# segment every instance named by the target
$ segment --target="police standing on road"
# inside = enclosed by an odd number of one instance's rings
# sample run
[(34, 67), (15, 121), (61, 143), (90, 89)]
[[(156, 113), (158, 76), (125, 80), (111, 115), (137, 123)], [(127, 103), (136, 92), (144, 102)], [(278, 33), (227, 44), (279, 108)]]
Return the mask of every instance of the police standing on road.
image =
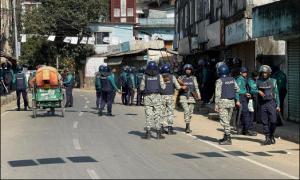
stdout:
[[(118, 79), (115, 75), (116, 71), (117, 71), (115, 67), (113, 68), (112, 69), (111, 75), (114, 79), (115, 86), (116, 84), (117, 86), (118, 80)], [(114, 88), (113, 92), (114, 91), (112, 104), (115, 104), (114, 99), (115, 101), (116, 92)]]
[[(258, 72), (257, 71), (253, 71), (251, 75), (252, 76), (248, 78), (248, 92), (250, 92), (252, 100), (253, 100), (253, 106), (254, 112), (249, 112), (250, 116), (250, 122), (253, 122), (254, 118), (254, 117), (258, 117), (259, 108), (257, 107), (258, 99), (257, 95), (258, 91), (257, 86), (257, 81), (259, 78)], [(258, 118), (256, 118), (256, 122), (259, 123), (261, 123)], [(256, 93), (253, 93), (254, 92)]]
[(28, 87), (27, 78), (25, 74), (26, 73), (22, 73), (23, 69), (23, 66), (19, 65), (17, 67), (17, 74), (15, 74), (16, 80), (16, 87), (17, 105), (17, 111), (20, 111), (20, 101), (21, 93), (23, 98), (24, 104), (24, 110), (27, 110), (28, 105), (28, 101), (27, 97)]
[(167, 87), (166, 86), (163, 80), (162, 75), (160, 75), (155, 61), (150, 61), (147, 66), (147, 68), (144, 75), (141, 83), (140, 88), (143, 92), (144, 89), (144, 102), (146, 121), (145, 125), (146, 127), (146, 135), (141, 137), (143, 139), (150, 139), (151, 118), (153, 116), (155, 127), (157, 131), (157, 139), (165, 139), (165, 137), (161, 135), (161, 129), (160, 118), (162, 114), (162, 108), (161, 110), (162, 103), (161, 94), (161, 89), (165, 89)]
[(68, 68), (66, 69), (67, 77), (65, 82), (64, 80), (64, 84), (66, 87), (66, 102), (65, 107), (73, 107), (73, 96), (72, 94), (73, 88), (75, 84), (74, 79), (71, 73), (69, 72), (71, 72), (70, 68)]
[(220, 121), (221, 124), (224, 128), (224, 135), (223, 139), (220, 139), (219, 142), (220, 145), (230, 145), (232, 144), (230, 134), (230, 122), (233, 111), (234, 106), (235, 108), (235, 103), (234, 98), (235, 100), (236, 95), (240, 90), (235, 81), (233, 77), (229, 77), (229, 69), (226, 65), (222, 65), (217, 69), (217, 73), (220, 78), (216, 81), (215, 96), (215, 111), (219, 113)]
[(101, 82), (101, 86), (102, 94), (101, 105), (99, 109), (98, 115), (101, 116), (103, 115), (102, 112), (103, 111), (106, 104), (107, 104), (107, 116), (116, 116), (112, 114), (112, 103), (114, 95), (114, 90), (118, 92), (118, 93), (122, 93), (121, 92), (117, 87), (114, 82), (114, 78), (111, 75), (110, 70), (108, 66), (105, 66), (103, 70), (103, 72), (101, 72), (101, 78), (100, 76)]
[(127, 87), (127, 104), (125, 105), (129, 106), (127, 105), (132, 106), (133, 104), (134, 94), (135, 86), (135, 82), (133, 72), (133, 68), (128, 68), (127, 71), (126, 81)]
[(215, 75), (216, 73), (216, 67), (215, 69), (216, 63), (217, 63), (215, 59), (214, 58), (210, 60), (210, 65), (208, 65), (208, 67), (210, 70), (210, 75), (211, 79), (209, 83), (208, 98), (209, 99), (213, 101), (211, 102), (214, 102), (214, 98), (213, 97), (215, 90), (215, 83), (217, 79), (217, 76)]
[(242, 65), (242, 61), (240, 59), (236, 58), (234, 58), (232, 64), (233, 62), (233, 67), (232, 71), (230, 71), (229, 75), (235, 79), (236, 80), (240, 75), (240, 70)]
[(208, 87), (207, 80), (207, 68), (206, 68), (207, 66), (206, 61), (202, 59), (201, 58), (198, 62), (199, 70), (200, 68), (199, 73), (201, 74), (198, 74), (198, 83), (201, 95), (202, 95), (202, 106), (205, 106), (208, 100), (207, 101), (208, 95), (208, 89), (207, 85)]
[[(280, 106), (279, 95), (277, 86), (277, 82), (274, 78), (270, 78), (271, 73), (271, 69), (270, 67), (266, 65), (262, 65), (259, 72), (260, 72), (261, 77), (257, 82), (258, 94), (260, 95), (258, 96), (260, 107), (261, 118), (263, 125), (263, 131), (266, 137), (265, 141), (262, 142), (261, 145), (267, 145), (274, 144), (276, 143), (274, 135), (276, 130), (277, 118), (276, 111), (280, 111)], [(251, 93), (256, 93), (252, 89)]]
[(142, 79), (143, 79), (144, 71), (143, 67), (139, 67), (138, 72), (136, 75), (136, 80), (137, 96), (137, 104), (135, 105), (139, 106), (143, 105), (141, 104), (143, 96), (143, 92), (145, 92), (141, 90), (140, 87)]
[[(161, 90), (162, 104), (162, 113), (163, 111), (161, 118), (161, 131), (162, 133), (166, 133), (169, 135), (173, 135), (177, 133), (173, 131), (174, 111), (174, 104), (175, 96), (174, 98), (175, 91), (175, 87), (177, 90), (181, 89), (181, 87), (178, 82), (175, 76), (170, 74), (170, 65), (166, 64), (162, 66), (162, 76), (166, 85), (166, 88)], [(168, 127), (168, 131), (165, 131), (164, 126), (163, 127), (165, 117), (167, 117)]]
[[(4, 63), (1, 64), (2, 67), (1, 72), (1, 88), (2, 92), (1, 92), (3, 95), (7, 93), (10, 94), (11, 90), (12, 83), (15, 83), (16, 78), (15, 77), (13, 72), (14, 71), (10, 69), (11, 65), (10, 61), (7, 61), (7, 65)], [(6, 90), (5, 88), (6, 86)]]
[(100, 80), (101, 72), (103, 71), (104, 67), (105, 66), (101, 65), (99, 67), (99, 72), (96, 73), (95, 78), (95, 82), (96, 98), (96, 106), (98, 110), (100, 104), (101, 104), (100, 100), (101, 102), (101, 84)]
[(127, 79), (127, 74), (126, 72), (128, 68), (127, 66), (123, 66), (122, 69), (123, 72), (121, 73), (120, 78), (122, 84), (121, 85), (122, 93), (121, 97), (122, 103), (123, 105), (127, 105), (127, 87), (126, 83)]
[[(194, 109), (194, 105), (196, 102), (195, 98), (198, 98), (196, 99), (201, 100), (200, 92), (198, 86), (197, 80), (196, 77), (191, 75), (192, 73), (193, 68), (191, 64), (186, 64), (183, 68), (185, 71), (185, 75), (180, 76), (178, 80), (183, 82), (186, 86), (182, 86), (181, 89), (181, 91), (179, 93), (180, 98), (179, 102), (181, 103), (184, 110), (184, 120), (186, 124), (186, 128), (185, 131), (186, 133), (190, 133), (191, 132), (190, 127), (190, 123)], [(192, 91), (197, 94), (197, 97), (193, 97), (192, 92), (190, 91)]]
[[(237, 78), (236, 82), (239, 87), (240, 91), (240, 92), (236, 94), (237, 106), (239, 106), (239, 111), (241, 111), (242, 112), (238, 114), (242, 114), (245, 120), (243, 127), (245, 130), (245, 135), (251, 136), (255, 136), (258, 134), (252, 131), (253, 127), (253, 121), (251, 121), (251, 120), (248, 107), (249, 98), (251, 98), (251, 95), (250, 95), (246, 86), (247, 69), (243, 67), (240, 71), (240, 75), (239, 78)], [(240, 117), (237, 117), (237, 125), (238, 129), (237, 130), (237, 134), (241, 134), (243, 133), (241, 120)]]
[[(274, 78), (277, 82), (278, 89), (279, 95), (280, 104), (280, 108), (282, 116), (283, 116), (284, 110), (284, 100), (287, 93), (286, 84), (286, 75), (283, 71), (278, 68), (278, 66), (272, 66), (272, 70), (273, 80)], [(277, 123), (279, 123), (278, 121)]]

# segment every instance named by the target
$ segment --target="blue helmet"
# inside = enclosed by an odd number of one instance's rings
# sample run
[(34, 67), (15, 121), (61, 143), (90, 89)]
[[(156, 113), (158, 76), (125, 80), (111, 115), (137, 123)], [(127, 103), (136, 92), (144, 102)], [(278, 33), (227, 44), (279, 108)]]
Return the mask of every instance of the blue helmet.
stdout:
[(242, 61), (240, 59), (236, 58), (234, 58), (232, 62), (233, 66), (236, 67), (241, 67), (242, 65)]
[(132, 69), (131, 67), (127, 69), (127, 73), (133, 73), (133, 67)]
[(139, 73), (144, 73), (144, 71), (143, 67), (139, 67), (138, 70)]
[(201, 58), (198, 62), (198, 65), (204, 67), (206, 66), (206, 61), (202, 59)]
[(110, 68), (107, 66), (106, 65), (103, 69), (103, 72), (110, 72)]
[(150, 61), (147, 66), (147, 69), (152, 70), (157, 70), (157, 65), (155, 61)]
[(225, 63), (228, 67), (230, 63), (230, 60), (227, 58), (226, 57), (223, 61), (223, 63)]
[(162, 73), (170, 73), (170, 68), (171, 68), (169, 64), (166, 64), (162, 66)]
[(184, 65), (183, 69), (185, 70), (188, 69), (193, 70), (193, 68), (191, 64), (188, 64)]
[(18, 65), (17, 68), (17, 72), (22, 72), (23, 70), (23, 66), (22, 65)]
[(103, 70), (105, 66), (104, 65), (100, 65), (99, 68), (99, 72), (103, 72)]
[(126, 72), (128, 68), (127, 66), (123, 66), (122, 69), (123, 72)]
[(217, 72), (218, 76), (221, 77), (227, 77), (229, 74), (229, 69), (227, 65), (220, 65), (222, 66), (218, 67)]
[(66, 71), (67, 72), (71, 71), (71, 69), (69, 68), (67, 68)]

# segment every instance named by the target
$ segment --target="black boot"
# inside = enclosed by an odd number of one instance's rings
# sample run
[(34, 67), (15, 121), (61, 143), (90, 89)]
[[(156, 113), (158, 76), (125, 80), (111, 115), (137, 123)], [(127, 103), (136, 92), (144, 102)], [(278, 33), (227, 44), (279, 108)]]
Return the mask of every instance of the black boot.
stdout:
[(237, 129), (237, 135), (246, 135), (246, 132), (245, 131), (241, 129)]
[(141, 139), (148, 139), (149, 140), (151, 135), (150, 130), (147, 130), (145, 136), (142, 136)]
[(105, 116), (109, 116), (114, 117), (116, 115), (114, 115), (110, 113)]
[(247, 136), (257, 136), (257, 133), (250, 130), (247, 130), (246, 133)]
[(163, 134), (167, 134), (167, 132), (164, 127), (162, 123), (161, 126), (161, 133)]
[(271, 140), (271, 144), (276, 144), (276, 142), (274, 134), (272, 134), (270, 138)]
[(218, 140), (220, 142), (222, 142), (226, 140), (226, 135), (224, 134), (223, 138)]
[(168, 126), (168, 129), (167, 134), (169, 135), (173, 135), (177, 134), (177, 133), (173, 131), (173, 127), (172, 126)]
[(99, 105), (96, 105), (96, 108), (99, 109)]
[(185, 132), (187, 133), (191, 133), (192, 131), (190, 129), (190, 123), (186, 123), (186, 127)]
[(24, 107), (24, 110), (27, 111), (28, 110), (27, 107)]
[(224, 138), (220, 140), (223, 140), (218, 143), (221, 145), (231, 145), (232, 143), (230, 135), (224, 135)]
[(271, 145), (271, 139), (269, 135), (266, 135), (266, 140), (261, 143), (262, 147), (264, 145)]
[(20, 107), (19, 108), (18, 106), (17, 111), (20, 111)]
[(165, 137), (163, 135), (162, 137), (161, 130), (157, 130), (157, 138), (155, 139), (165, 139)]
[(98, 115), (101, 116), (102, 116), (102, 111), (98, 111)]

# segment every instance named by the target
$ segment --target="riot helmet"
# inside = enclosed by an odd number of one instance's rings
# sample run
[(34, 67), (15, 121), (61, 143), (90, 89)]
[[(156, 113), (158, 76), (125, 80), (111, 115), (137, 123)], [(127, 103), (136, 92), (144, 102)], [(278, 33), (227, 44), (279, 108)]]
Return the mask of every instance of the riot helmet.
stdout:
[(23, 66), (22, 65), (18, 65), (17, 68), (16, 68), (18, 73), (21, 73), (23, 70)]
[(225, 65), (221, 65), (221, 66), (217, 68), (217, 73), (219, 77), (228, 77), (229, 73), (229, 69), (227, 65), (223, 64)]
[(99, 72), (103, 72), (103, 70), (105, 66), (104, 65), (100, 65), (99, 68)]
[(166, 64), (162, 66), (162, 73), (170, 73), (170, 65), (168, 64)]
[(103, 72), (110, 72), (110, 68), (107, 66), (106, 65), (103, 69)]
[(186, 70), (186, 69), (193, 70), (193, 66), (191, 64), (188, 64), (184, 65), (183, 69)]
[(233, 66), (236, 67), (241, 67), (242, 65), (242, 61), (240, 59), (236, 58), (234, 58), (232, 64), (233, 62)]
[(133, 73), (133, 67), (132, 69), (131, 67), (127, 69), (127, 73)]
[(202, 59), (201, 58), (198, 62), (198, 65), (201, 67), (205, 67), (206, 65), (206, 61)]
[(150, 61), (147, 66), (147, 69), (152, 70), (157, 70), (157, 65), (155, 61)]
[(143, 67), (139, 67), (138, 70), (139, 73), (144, 73), (144, 68)]

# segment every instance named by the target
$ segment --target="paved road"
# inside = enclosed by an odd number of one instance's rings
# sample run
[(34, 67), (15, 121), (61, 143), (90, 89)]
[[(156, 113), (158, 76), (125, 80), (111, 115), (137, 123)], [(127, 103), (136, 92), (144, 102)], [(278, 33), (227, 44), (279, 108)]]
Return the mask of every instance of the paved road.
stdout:
[[(95, 93), (75, 91), (74, 96), (74, 107), (66, 109), (66, 114), (64, 118), (60, 117), (61, 111), (57, 109), (55, 115), (48, 114), (45, 110), (39, 110), (37, 118), (33, 119), (31, 111), (22, 111), (18, 112), (14, 110), (15, 104), (6, 107), (1, 113), (1, 178), (6, 179), (14, 178), (35, 179), (49, 178), (54, 179), (90, 179), (123, 178), (154, 178), (183, 179), (194, 178), (235, 179), (247, 178), (256, 179), (276, 179), (299, 178), (299, 161), (293, 161), (297, 156), (291, 157), (299, 151), (299, 144), (294, 144), (289, 147), (293, 153), (289, 155), (274, 151), (274, 158), (267, 157), (266, 152), (249, 153), (249, 149), (242, 150), (235, 146), (219, 146), (215, 139), (203, 133), (213, 133), (210, 131), (200, 130), (196, 128), (198, 117), (194, 116), (193, 134), (188, 135), (183, 132), (184, 125), (181, 112), (176, 112), (176, 119), (175, 126), (178, 134), (174, 136), (166, 136), (166, 140), (143, 140), (139, 137), (144, 134), (144, 108), (133, 106), (129, 107), (118, 104), (113, 106), (113, 112), (117, 117), (98, 116), (95, 107)], [(118, 94), (115, 102), (120, 103), (120, 98)], [(208, 119), (206, 123), (212, 123)], [(154, 129), (152, 133), (156, 137)], [(272, 149), (277, 146), (267, 148)], [(286, 155), (290, 159), (285, 159)]]

